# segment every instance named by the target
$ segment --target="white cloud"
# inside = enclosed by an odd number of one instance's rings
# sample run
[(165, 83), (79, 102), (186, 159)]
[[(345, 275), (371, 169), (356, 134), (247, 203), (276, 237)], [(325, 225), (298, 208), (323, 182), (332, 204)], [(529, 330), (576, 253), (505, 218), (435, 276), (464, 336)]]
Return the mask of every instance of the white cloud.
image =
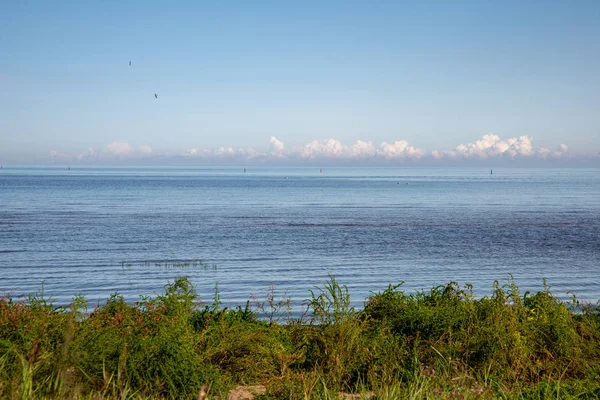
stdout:
[(200, 150), (196, 148), (191, 148), (187, 150), (184, 154), (185, 157), (212, 158), (244, 158), (251, 159), (259, 157), (263, 155), (251, 148), (243, 148), (223, 147), (219, 147), (221, 148), (206, 150)]
[(76, 159), (81, 161), (84, 160), (91, 160), (95, 159), (97, 154), (93, 148), (89, 148), (88, 150), (77, 154), (75, 157)]
[(349, 147), (350, 155), (351, 157), (366, 158), (374, 157), (377, 153), (377, 151), (370, 140), (367, 142), (359, 140), (357, 142)]
[(563, 157), (568, 150), (568, 146), (564, 144), (560, 144), (557, 149), (558, 150), (553, 151), (547, 148), (541, 148), (538, 152), (539, 157), (543, 159), (552, 158), (559, 158)]
[(380, 156), (388, 159), (399, 158), (421, 158), (424, 154), (422, 150), (409, 145), (408, 141), (403, 140), (399, 141), (396, 141), (393, 143), (382, 142), (377, 152), (378, 156)]
[(321, 142), (315, 141), (309, 143), (298, 149), (294, 149), (294, 153), (300, 157), (305, 159), (318, 158), (322, 156), (326, 156), (335, 157), (343, 152), (343, 147), (340, 141), (332, 139)]
[(138, 153), (139, 153), (146, 156), (150, 155), (153, 153), (153, 149), (149, 146), (145, 145), (142, 145), (138, 146)]
[(106, 146), (107, 153), (108, 152), (114, 155), (122, 157), (126, 156), (130, 154), (133, 148), (129, 143), (121, 142), (113, 142)]
[(377, 150), (373, 145), (371, 141), (367, 142), (359, 140), (355, 143), (351, 145), (343, 145), (339, 140), (333, 139), (329, 139), (321, 142), (314, 141), (293, 150), (291, 156), (298, 157), (304, 159), (321, 159), (325, 158), (336, 159), (360, 159), (371, 158), (377, 155)]
[(264, 162), (306, 161), (313, 160), (352, 162), (384, 163), (396, 160), (422, 160), (426, 163), (436, 160), (483, 160), (494, 157), (506, 160), (522, 158), (539, 159), (552, 159), (564, 157), (568, 150), (568, 146), (560, 143), (555, 150), (545, 148), (533, 149), (531, 137), (526, 136), (503, 138), (493, 134), (487, 134), (472, 143), (460, 144), (451, 150), (440, 149), (427, 154), (421, 149), (411, 145), (405, 140), (398, 140), (391, 142), (384, 141), (378, 146), (369, 141), (358, 140), (352, 144), (344, 144), (339, 140), (333, 138), (322, 141), (315, 140), (304, 145), (287, 149), (283, 141), (274, 136), (269, 136), (269, 147), (267, 151), (259, 152), (252, 148), (238, 148), (227, 146), (211, 149), (190, 148), (180, 155), (157, 153), (149, 145), (132, 145), (128, 143), (115, 141), (106, 146), (105, 151), (97, 152), (92, 148), (82, 152), (67, 154), (54, 150), (48, 153), (53, 160), (72, 161), (86, 161), (103, 162), (133, 160), (152, 157), (163, 160), (174, 159), (178, 157), (195, 158), (209, 163), (213, 160), (220, 162), (243, 162), (247, 161)]
[(284, 142), (278, 139), (274, 136), (270, 136), (270, 147), (269, 154), (270, 154), (276, 157), (283, 157), (285, 152)]
[(435, 159), (448, 158), (476, 158), (485, 159), (489, 157), (500, 156), (506, 156), (513, 158), (516, 156), (531, 156), (533, 153), (531, 138), (527, 136), (523, 136), (505, 139), (501, 139), (498, 135), (488, 134), (483, 136), (478, 140), (472, 143), (458, 145), (454, 149), (449, 151), (443, 150), (434, 150), (431, 154)]
[(404, 140), (396, 141), (392, 143), (382, 142), (377, 149), (370, 140), (367, 142), (359, 140), (355, 143), (351, 145), (343, 145), (339, 140), (333, 139), (329, 139), (322, 142), (314, 141), (294, 150), (292, 155), (305, 159), (325, 158), (338, 159), (368, 159), (376, 157), (381, 157), (385, 159), (412, 158), (421, 158), (425, 153), (420, 149), (410, 146), (408, 142)]
[(225, 157), (245, 157), (251, 159), (256, 157), (260, 154), (252, 148), (244, 148), (222, 147), (219, 148), (211, 151), (205, 152), (208, 156)]

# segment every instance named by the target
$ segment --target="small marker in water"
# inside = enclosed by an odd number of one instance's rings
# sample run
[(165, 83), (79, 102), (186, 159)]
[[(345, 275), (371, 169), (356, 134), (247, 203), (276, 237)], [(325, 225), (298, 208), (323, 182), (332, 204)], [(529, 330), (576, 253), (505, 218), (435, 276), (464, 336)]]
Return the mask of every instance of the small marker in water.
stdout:
[(320, 168), (320, 173), (322, 173), (322, 168)]

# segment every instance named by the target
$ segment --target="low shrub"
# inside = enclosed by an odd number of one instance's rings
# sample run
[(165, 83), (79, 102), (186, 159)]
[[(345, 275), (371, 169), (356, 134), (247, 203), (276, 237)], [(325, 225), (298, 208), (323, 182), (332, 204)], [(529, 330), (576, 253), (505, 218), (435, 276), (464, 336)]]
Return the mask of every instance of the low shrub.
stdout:
[(129, 304), (117, 293), (87, 314), (85, 299), (77, 296), (70, 307), (55, 307), (41, 292), (19, 302), (6, 295), (0, 301), (0, 397), (9, 399), (50, 398), (195, 398), (203, 384), (208, 384), (210, 398), (224, 398), (235, 385), (261, 384), (267, 389), (262, 398), (335, 398), (344, 393), (384, 399), (398, 398), (493, 397), (518, 398), (577, 397), (598, 398), (600, 391), (600, 308), (596, 305), (565, 302), (553, 296), (548, 286), (543, 291), (521, 295), (514, 281), (503, 287), (496, 283), (490, 296), (477, 298), (469, 285), (462, 287), (454, 282), (416, 293), (405, 293), (400, 283), (372, 296), (359, 311), (351, 307), (349, 290), (332, 278), (321, 288), (316, 288), (307, 301), (308, 315), (300, 320), (280, 319), (276, 314), (290, 303), (270, 297), (253, 308), (250, 303), (230, 310), (221, 306), (217, 289), (212, 305), (200, 305), (193, 285), (184, 277), (166, 285), (164, 293)]

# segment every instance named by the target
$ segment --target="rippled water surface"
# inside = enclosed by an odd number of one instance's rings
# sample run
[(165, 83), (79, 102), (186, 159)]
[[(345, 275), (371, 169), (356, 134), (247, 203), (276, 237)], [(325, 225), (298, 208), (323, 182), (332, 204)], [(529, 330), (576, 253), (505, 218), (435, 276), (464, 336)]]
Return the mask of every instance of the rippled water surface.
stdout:
[(450, 281), (474, 284), (476, 294), (489, 295), (494, 279), (504, 284), (511, 273), (523, 290), (539, 290), (545, 277), (557, 294), (574, 293), (582, 298), (595, 301), (600, 298), (600, 169), (495, 169), (492, 176), (489, 170), (420, 168), (374, 169), (331, 168), (319, 173), (319, 168), (248, 168), (205, 169), (147, 168), (82, 168), (78, 169), (9, 167), (0, 170), (0, 290), (17, 295), (43, 289), (59, 304), (67, 304), (75, 293), (83, 293), (92, 304), (117, 291), (130, 299), (160, 291), (168, 280), (185, 274), (196, 284), (202, 299), (210, 302), (217, 282), (224, 304), (246, 303), (252, 293), (262, 296), (271, 283), (299, 304), (315, 285), (322, 285), (330, 274), (348, 286), (357, 306), (372, 292), (405, 280), (405, 290), (417, 290)]

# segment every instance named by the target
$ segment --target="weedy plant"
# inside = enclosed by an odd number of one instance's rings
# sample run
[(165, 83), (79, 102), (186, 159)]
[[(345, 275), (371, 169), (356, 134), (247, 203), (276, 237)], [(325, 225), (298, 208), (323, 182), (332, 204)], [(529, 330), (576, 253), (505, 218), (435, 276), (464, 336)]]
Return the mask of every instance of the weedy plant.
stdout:
[(569, 303), (554, 296), (547, 285), (541, 292), (521, 294), (513, 279), (506, 286), (495, 283), (489, 296), (477, 298), (469, 285), (461, 286), (454, 282), (415, 293), (405, 293), (400, 283), (370, 297), (359, 311), (351, 306), (349, 290), (331, 276), (324, 286), (311, 290), (304, 318), (291, 319), (290, 304), (284, 295), (280, 300), (271, 285), (263, 301), (253, 297), (244, 307), (223, 308), (217, 286), (212, 304), (201, 304), (192, 283), (184, 277), (166, 285), (163, 293), (128, 303), (117, 293), (90, 311), (82, 296), (75, 297), (70, 307), (54, 307), (41, 291), (19, 302), (8, 295), (0, 298), (0, 398), (15, 399), (57, 398), (132, 399), (197, 398), (200, 391), (206, 399), (227, 398), (230, 389), (243, 385), (261, 385), (264, 393), (254, 398), (273, 399), (380, 398), (600, 398), (600, 306), (581, 303), (574, 297)]

